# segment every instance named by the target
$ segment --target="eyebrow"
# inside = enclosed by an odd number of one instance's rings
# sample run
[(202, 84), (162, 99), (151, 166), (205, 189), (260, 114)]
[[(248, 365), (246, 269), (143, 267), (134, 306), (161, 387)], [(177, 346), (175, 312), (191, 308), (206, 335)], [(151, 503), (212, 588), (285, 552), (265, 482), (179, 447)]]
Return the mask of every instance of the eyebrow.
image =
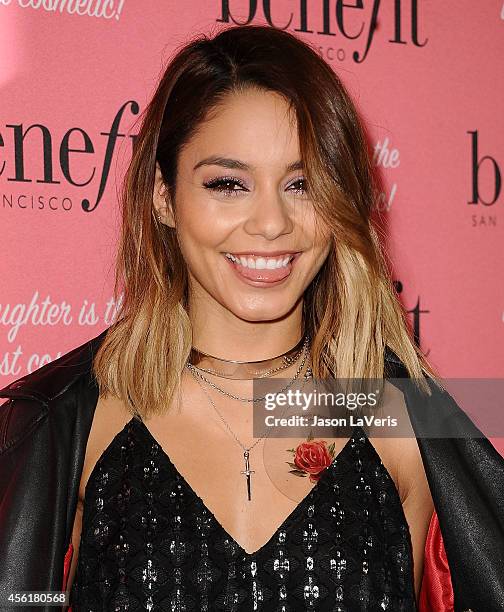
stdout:
[[(251, 166), (242, 161), (236, 159), (219, 156), (210, 156), (200, 161), (194, 166), (193, 171), (204, 165), (216, 165), (231, 169), (251, 170), (255, 170), (254, 166)], [(288, 172), (303, 169), (303, 164), (301, 160), (296, 161), (287, 165), (285, 170)]]

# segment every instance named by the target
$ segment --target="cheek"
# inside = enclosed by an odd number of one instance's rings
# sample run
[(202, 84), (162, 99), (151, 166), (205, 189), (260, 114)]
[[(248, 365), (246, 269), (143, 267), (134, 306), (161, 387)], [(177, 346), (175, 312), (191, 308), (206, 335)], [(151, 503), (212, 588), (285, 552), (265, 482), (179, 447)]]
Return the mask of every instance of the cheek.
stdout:
[[(198, 213), (194, 206), (184, 206), (179, 213), (177, 220), (177, 227), (176, 227), (180, 243), (189, 244), (193, 242), (198, 243), (202, 242), (208, 234), (208, 223), (204, 215)], [(206, 226), (207, 230), (205, 233), (205, 227)]]
[(307, 276), (305, 279), (306, 284), (305, 288), (317, 274), (324, 264), (331, 251), (332, 245), (330, 236), (321, 237), (317, 237), (317, 241), (313, 243), (313, 247), (311, 253), (310, 261), (307, 265)]
[(330, 252), (332, 247), (332, 235), (329, 229), (323, 226), (317, 226), (313, 220), (309, 227), (305, 232), (309, 237), (309, 242), (311, 243), (314, 260), (318, 263), (322, 264), (325, 260)]
[(225, 241), (240, 221), (237, 217), (236, 212), (221, 208), (215, 203), (195, 198), (193, 200), (182, 203), (177, 221), (177, 232), (179, 236), (179, 241), (187, 244), (194, 243), (204, 248), (223, 250), (219, 248)]
[(189, 222), (180, 222), (177, 226), (177, 232), (180, 249), (190, 275), (202, 286), (209, 290), (213, 287), (222, 286), (225, 261), (220, 261), (223, 256), (219, 253), (220, 238), (221, 234), (216, 231), (216, 226), (193, 217)]

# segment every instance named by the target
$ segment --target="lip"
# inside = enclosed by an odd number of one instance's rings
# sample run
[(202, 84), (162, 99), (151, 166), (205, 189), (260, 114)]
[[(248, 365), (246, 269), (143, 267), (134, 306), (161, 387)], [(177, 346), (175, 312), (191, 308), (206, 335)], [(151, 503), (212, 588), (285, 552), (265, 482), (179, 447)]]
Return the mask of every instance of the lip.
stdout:
[[(249, 279), (243, 276), (238, 270), (236, 265), (222, 253), (224, 258), (232, 269), (234, 274), (243, 282), (254, 287), (274, 287), (283, 283), (290, 277), (295, 263), (299, 258), (302, 252), (295, 253), (293, 258), (288, 265), (290, 271), (284, 278), (275, 281), (255, 280)], [(285, 254), (292, 254), (292, 252), (282, 252)], [(260, 253), (254, 250), (254, 254), (258, 254)], [(237, 255), (239, 253), (231, 253)]]
[(242, 256), (252, 256), (273, 257), (289, 255), (293, 255), (297, 256), (302, 252), (290, 251), (272, 251), (270, 252), (254, 250), (254, 251), (241, 252), (227, 251), (233, 255)]

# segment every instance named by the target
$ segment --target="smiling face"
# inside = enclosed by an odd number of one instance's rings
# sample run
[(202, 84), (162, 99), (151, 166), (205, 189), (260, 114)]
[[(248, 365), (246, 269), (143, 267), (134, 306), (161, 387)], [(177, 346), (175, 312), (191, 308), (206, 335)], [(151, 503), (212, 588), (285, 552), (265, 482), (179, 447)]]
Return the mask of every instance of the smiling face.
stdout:
[(180, 247), (188, 267), (190, 283), (190, 310), (197, 304), (198, 309), (211, 302), (212, 308), (222, 309), (244, 321), (254, 322), (278, 319), (300, 308), (304, 292), (324, 262), (330, 250), (328, 234), (323, 235), (316, 226), (316, 215), (307, 193), (300, 156), (296, 124), (283, 98), (275, 93), (249, 89), (245, 92), (230, 94), (213, 117), (202, 125), (180, 153), (177, 169), (177, 181), (174, 207), (166, 206), (166, 194), (159, 167), (156, 171), (154, 203), (163, 223), (176, 228)]

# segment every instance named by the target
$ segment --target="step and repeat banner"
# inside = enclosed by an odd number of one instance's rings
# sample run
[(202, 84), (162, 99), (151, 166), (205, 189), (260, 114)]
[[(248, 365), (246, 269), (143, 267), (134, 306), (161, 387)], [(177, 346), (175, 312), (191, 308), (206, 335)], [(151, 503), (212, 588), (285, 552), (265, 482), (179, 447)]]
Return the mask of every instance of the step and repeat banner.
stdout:
[(504, 195), (502, 185), (504, 166), (504, 9), (502, 0), (382, 0), (157, 0), (0, 0), (0, 201), (1, 207), (0, 386), (36, 369), (97, 334), (113, 322), (119, 306), (112, 299), (113, 263), (119, 221), (117, 190), (129, 158), (139, 117), (173, 51), (199, 32), (213, 33), (232, 24), (259, 23), (286, 29), (314, 45), (342, 79), (357, 103), (372, 141), (374, 163), (382, 174), (384, 189), (378, 205), (386, 218), (388, 252), (394, 267), (394, 279), (420, 345), (443, 377), (504, 377)]

